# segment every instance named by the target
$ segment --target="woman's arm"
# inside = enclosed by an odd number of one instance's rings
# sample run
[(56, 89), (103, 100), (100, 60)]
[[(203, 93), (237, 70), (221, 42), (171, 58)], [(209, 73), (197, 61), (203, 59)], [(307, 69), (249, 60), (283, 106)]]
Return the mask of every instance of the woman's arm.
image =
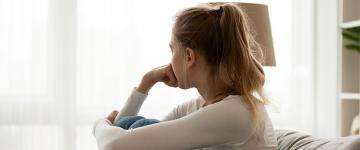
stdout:
[(138, 89), (134, 88), (133, 89), (125, 104), (121, 110), (120, 113), (118, 113), (114, 121), (115, 122), (119, 119), (126, 116), (133, 116), (137, 115), (143, 103), (147, 96), (147, 94), (142, 93), (136, 90)]
[[(175, 120), (165, 121), (138, 128), (127, 130), (118, 127), (112, 126), (113, 119), (114, 117), (99, 120), (94, 126), (93, 133), (96, 139), (100, 150), (128, 150), (177, 150), (192, 149), (204, 147), (208, 147), (226, 143), (235, 140), (245, 139), (250, 136), (252, 127), (250, 122), (251, 118), (249, 113), (246, 108), (241, 108), (242, 105), (236, 104), (229, 104), (225, 101), (207, 107)], [(146, 97), (147, 93), (138, 92), (135, 88), (133, 92), (129, 97), (124, 107), (117, 116), (117, 118), (129, 115), (136, 115)], [(176, 87), (177, 83), (171, 70), (171, 65), (169, 65), (156, 69), (151, 74), (158, 78), (154, 81), (161, 81), (170, 86)]]
[(236, 101), (224, 101), (207, 107), (175, 120), (167, 121), (138, 128), (127, 130), (117, 127), (112, 126), (111, 122), (105, 119), (100, 120), (94, 127), (94, 135), (96, 138), (100, 150), (121, 150), (125, 149), (138, 150), (181, 150), (215, 146), (236, 140), (245, 140), (252, 134), (251, 115), (249, 111)]
[(168, 121), (173, 120), (186, 116), (186, 115), (195, 111), (196, 111), (196, 108), (194, 108), (197, 100), (199, 99), (197, 98), (193, 99), (191, 99), (180, 104), (173, 108), (167, 115), (163, 117), (160, 121)]
[(143, 77), (140, 83), (137, 88), (134, 88), (131, 94), (128, 98), (125, 104), (119, 113), (114, 120), (115, 121), (116, 121), (122, 117), (127, 116), (132, 116), (137, 115), (143, 103), (147, 96), (150, 89), (158, 82), (162, 82), (171, 87), (177, 87), (177, 80), (173, 72), (171, 64), (161, 66), (153, 69), (146, 73)]

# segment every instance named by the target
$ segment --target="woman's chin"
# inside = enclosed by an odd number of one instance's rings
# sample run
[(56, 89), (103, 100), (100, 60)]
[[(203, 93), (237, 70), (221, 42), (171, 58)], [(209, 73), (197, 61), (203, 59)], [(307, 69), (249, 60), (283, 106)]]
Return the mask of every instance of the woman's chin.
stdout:
[(186, 88), (179, 86), (180, 89), (188, 89)]
[(178, 85), (178, 88), (183, 89), (184, 89), (184, 86), (182, 85)]
[(178, 88), (183, 89), (188, 89), (192, 87), (190, 86), (186, 86), (182, 84), (180, 84), (179, 83)]

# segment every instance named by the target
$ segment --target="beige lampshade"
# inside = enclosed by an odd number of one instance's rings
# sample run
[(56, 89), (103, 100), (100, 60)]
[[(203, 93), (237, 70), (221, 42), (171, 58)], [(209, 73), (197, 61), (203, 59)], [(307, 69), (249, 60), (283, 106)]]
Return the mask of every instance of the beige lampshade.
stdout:
[[(268, 8), (267, 6), (263, 4), (243, 3), (236, 2), (232, 2), (232, 3), (237, 5), (246, 13), (249, 25), (253, 33), (255, 33), (255, 38), (259, 44), (260, 44), (263, 51), (264, 60), (263, 63), (264, 66), (275, 66), (276, 64), (272, 38), (271, 27), (269, 17)], [(225, 3), (227, 2), (212, 2), (209, 4), (214, 5), (220, 5)]]

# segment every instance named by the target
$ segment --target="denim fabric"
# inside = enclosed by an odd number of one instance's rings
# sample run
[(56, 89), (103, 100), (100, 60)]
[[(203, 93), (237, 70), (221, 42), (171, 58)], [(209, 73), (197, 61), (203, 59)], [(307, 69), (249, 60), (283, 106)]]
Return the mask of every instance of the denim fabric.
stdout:
[(127, 116), (120, 118), (116, 123), (115, 121), (114, 126), (120, 127), (124, 129), (131, 129), (140, 127), (156, 123), (157, 123), (161, 121), (154, 119), (147, 119), (141, 116)]

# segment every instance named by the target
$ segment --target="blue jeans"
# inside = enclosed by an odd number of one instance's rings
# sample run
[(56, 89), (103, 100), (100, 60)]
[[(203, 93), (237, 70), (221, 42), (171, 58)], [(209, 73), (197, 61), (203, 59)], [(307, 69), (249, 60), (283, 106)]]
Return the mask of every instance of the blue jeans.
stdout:
[(153, 119), (147, 119), (141, 116), (127, 116), (120, 118), (116, 123), (115, 121), (114, 126), (120, 127), (124, 129), (131, 129), (140, 127), (148, 125), (153, 124), (160, 122), (159, 120)]

